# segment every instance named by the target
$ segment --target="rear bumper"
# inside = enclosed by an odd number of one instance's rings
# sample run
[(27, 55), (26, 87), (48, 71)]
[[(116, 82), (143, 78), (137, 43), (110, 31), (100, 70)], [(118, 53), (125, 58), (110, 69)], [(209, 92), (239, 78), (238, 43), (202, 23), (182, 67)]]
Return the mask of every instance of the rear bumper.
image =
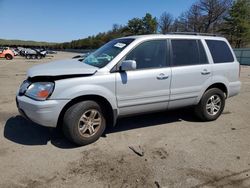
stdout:
[(228, 90), (228, 97), (232, 97), (238, 94), (239, 94), (241, 87), (241, 82), (239, 81), (235, 82), (233, 82), (229, 83)]
[(25, 96), (17, 96), (16, 100), (18, 109), (20, 114), (24, 117), (34, 122), (43, 126), (50, 127), (56, 127), (57, 123), (60, 113), (65, 105), (70, 101), (68, 100), (52, 100), (40, 101), (36, 101)]

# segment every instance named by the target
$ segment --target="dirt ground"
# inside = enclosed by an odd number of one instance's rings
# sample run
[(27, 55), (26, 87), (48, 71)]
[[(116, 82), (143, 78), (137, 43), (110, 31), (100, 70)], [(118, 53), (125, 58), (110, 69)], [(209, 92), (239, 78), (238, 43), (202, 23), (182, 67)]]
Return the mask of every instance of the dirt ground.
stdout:
[[(193, 115), (191, 109), (186, 109), (139, 116), (119, 120), (117, 126), (109, 131), (95, 143), (84, 147), (77, 147), (66, 140), (60, 132), (31, 123), (19, 116), (15, 104), (15, 95), (19, 86), (24, 79), (26, 70), (31, 66), (58, 59), (70, 58), (76, 54), (60, 52), (52, 57), (40, 60), (28, 60), (18, 57), (11, 61), (0, 59), (0, 180), (0, 187), (47, 187), (123, 187), (207, 187), (250, 187), (250, 67), (242, 66), (241, 73), (242, 88), (240, 95), (227, 100), (223, 115), (216, 121), (207, 123), (199, 122)], [(143, 150), (144, 156), (139, 156), (128, 147), (133, 147), (137, 150)]]

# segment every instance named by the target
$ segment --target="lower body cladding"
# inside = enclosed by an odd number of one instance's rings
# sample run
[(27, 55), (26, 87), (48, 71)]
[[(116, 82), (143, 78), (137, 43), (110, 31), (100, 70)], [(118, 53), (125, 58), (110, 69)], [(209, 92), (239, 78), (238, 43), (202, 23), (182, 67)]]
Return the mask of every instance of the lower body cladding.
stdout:
[(68, 100), (52, 100), (40, 101), (36, 101), (25, 96), (17, 96), (16, 100), (18, 109), (21, 115), (25, 116), (28, 119), (38, 124), (48, 127), (56, 127), (57, 123), (60, 113), (65, 105), (70, 101)]

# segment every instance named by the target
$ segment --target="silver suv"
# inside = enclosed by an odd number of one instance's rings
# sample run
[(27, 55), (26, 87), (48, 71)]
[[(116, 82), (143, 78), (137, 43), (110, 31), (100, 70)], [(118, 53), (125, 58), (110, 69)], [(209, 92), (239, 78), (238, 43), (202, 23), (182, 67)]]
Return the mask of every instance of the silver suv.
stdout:
[(98, 49), (83, 60), (65, 60), (36, 66), (30, 69), (27, 74), (28, 78), (23, 82), (17, 95), (17, 106), (21, 114), (34, 122), (44, 126), (53, 127), (61, 126), (67, 138), (79, 145), (89, 144), (97, 140), (103, 133), (106, 127), (115, 125), (118, 117), (190, 106), (194, 106), (194, 111), (202, 121), (209, 121), (216, 120), (221, 114), (224, 108), (226, 99), (239, 93), (241, 84), (239, 78), (240, 66), (226, 38), (197, 34), (169, 34), (167, 35), (153, 35), (125, 37), (113, 40)]

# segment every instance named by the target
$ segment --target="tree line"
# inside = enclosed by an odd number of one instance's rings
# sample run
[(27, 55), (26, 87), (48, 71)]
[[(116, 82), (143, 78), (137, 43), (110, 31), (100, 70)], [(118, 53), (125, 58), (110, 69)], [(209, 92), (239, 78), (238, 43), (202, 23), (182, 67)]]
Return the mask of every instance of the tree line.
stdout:
[(187, 11), (183, 12), (180, 16), (176, 17), (167, 12), (163, 12), (159, 18), (155, 17), (149, 13), (147, 13), (141, 18), (132, 18), (124, 25), (114, 24), (111, 30), (105, 32), (101, 32), (96, 35), (90, 36), (86, 38), (63, 43), (37, 43), (33, 41), (12, 41), (0, 40), (0, 44), (5, 45), (18, 45), (14, 43), (22, 44), (30, 46), (45, 46), (56, 49), (95, 49), (115, 38), (133, 35), (153, 34), (160, 33), (164, 34), (174, 32), (187, 32), (210, 33), (219, 34), (225, 36), (234, 48), (250, 47), (250, 0), (196, 0)]
[(47, 42), (29, 41), (21, 40), (10, 40), (0, 39), (0, 46), (6, 47), (5, 46), (11, 47), (15, 47), (14, 48), (19, 46), (26, 47), (37, 47), (50, 48), (54, 47), (57, 43)]
[(232, 45), (233, 47), (238, 48), (247, 46), (250, 42), (250, 0), (198, 0), (185, 12), (182, 13), (179, 17), (175, 18), (169, 13), (165, 12), (158, 18), (155, 17), (148, 13), (142, 18), (133, 18), (129, 20), (126, 25), (122, 25), (114, 24), (112, 29), (106, 32), (102, 32), (96, 35), (81, 39), (54, 45), (55, 48), (60, 49), (66, 49), (70, 48), (79, 49), (95, 49), (115, 38), (132, 35), (152, 34), (159, 33), (165, 34), (172, 32), (187, 32), (210, 33), (220, 34), (226, 37)]

